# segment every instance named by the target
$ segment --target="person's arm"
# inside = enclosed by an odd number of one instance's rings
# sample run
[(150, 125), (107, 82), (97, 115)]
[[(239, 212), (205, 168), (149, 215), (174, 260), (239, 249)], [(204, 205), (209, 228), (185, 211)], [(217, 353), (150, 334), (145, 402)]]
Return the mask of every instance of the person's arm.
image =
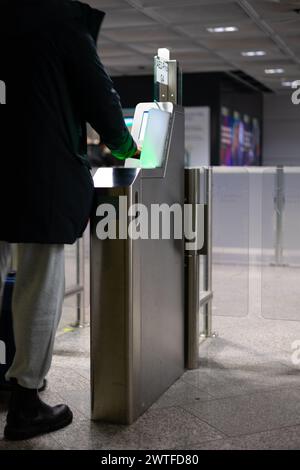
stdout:
[(92, 37), (87, 31), (83, 30), (71, 29), (68, 35), (66, 43), (63, 46), (65, 53), (65, 58), (69, 75), (72, 81), (72, 85), (79, 103), (81, 112), (85, 120), (99, 133), (101, 140), (110, 150), (113, 156), (122, 160), (138, 155), (139, 151), (125, 124), (119, 95), (114, 88), (112, 81), (105, 70), (101, 62), (97, 52), (96, 45)]

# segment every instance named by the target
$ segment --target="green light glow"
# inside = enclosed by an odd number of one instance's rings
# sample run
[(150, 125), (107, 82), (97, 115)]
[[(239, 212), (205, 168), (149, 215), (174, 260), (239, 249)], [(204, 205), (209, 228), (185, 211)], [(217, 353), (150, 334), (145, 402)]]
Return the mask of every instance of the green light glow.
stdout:
[(141, 160), (142, 168), (150, 169), (152, 168), (156, 168), (157, 166), (157, 158), (154, 143), (150, 142), (149, 142), (147, 146), (144, 147), (142, 151)]

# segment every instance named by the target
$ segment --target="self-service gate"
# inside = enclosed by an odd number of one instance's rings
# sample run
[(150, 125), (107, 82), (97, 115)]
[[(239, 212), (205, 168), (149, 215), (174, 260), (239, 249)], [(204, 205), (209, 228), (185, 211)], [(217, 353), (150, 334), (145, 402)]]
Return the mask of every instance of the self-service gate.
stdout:
[[(129, 424), (145, 411), (184, 372), (184, 248), (183, 239), (176, 239), (171, 228), (168, 237), (154, 235), (152, 215), (153, 205), (164, 212), (169, 210), (175, 204), (184, 205), (184, 112), (182, 107), (171, 101), (164, 101), (164, 97), (170, 100), (170, 94), (166, 93), (169, 73), (174, 72), (174, 63), (163, 57), (158, 63), (164, 62), (164, 75), (158, 75), (158, 89), (161, 102), (143, 103), (136, 107), (132, 131), (134, 139), (143, 146), (140, 162), (129, 160), (124, 168), (100, 168), (94, 176), (95, 192), (95, 201), (91, 223), (91, 356), (92, 378), (92, 418), (108, 422)], [(141, 236), (136, 236), (145, 220), (148, 225)], [(102, 236), (104, 224), (111, 231), (108, 237)], [(136, 208), (142, 206), (143, 215)], [(178, 95), (171, 92), (171, 98)]]

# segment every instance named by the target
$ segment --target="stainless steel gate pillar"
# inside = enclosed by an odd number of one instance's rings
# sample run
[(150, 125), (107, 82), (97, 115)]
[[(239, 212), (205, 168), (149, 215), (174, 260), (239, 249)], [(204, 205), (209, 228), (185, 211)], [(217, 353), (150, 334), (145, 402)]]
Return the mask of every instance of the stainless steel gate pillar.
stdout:
[(140, 369), (140, 341), (139, 334), (141, 326), (141, 315), (139, 310), (140, 294), (140, 277), (139, 266), (140, 260), (139, 243), (134, 243), (130, 238), (124, 239), (119, 235), (114, 239), (99, 240), (97, 236), (97, 225), (101, 219), (97, 217), (97, 210), (100, 204), (111, 204), (116, 209), (116, 231), (118, 235), (121, 226), (128, 227), (129, 220), (126, 213), (121, 216), (119, 204), (120, 197), (127, 198), (128, 207), (140, 197), (140, 169), (108, 169), (101, 170), (102, 175), (100, 185), (95, 192), (95, 199), (94, 216), (91, 221), (91, 366), (92, 394), (92, 418), (106, 421), (124, 423), (131, 423), (138, 414), (138, 398), (140, 377), (136, 375)]
[[(142, 203), (151, 215), (152, 204), (171, 208), (173, 204), (184, 205), (184, 113), (182, 108), (171, 103), (157, 104), (171, 114), (171, 118), (164, 162), (160, 168), (100, 168), (94, 177), (95, 187), (95, 201), (91, 221), (91, 317), (92, 419), (123, 424), (131, 424), (180, 377), (184, 370), (184, 239), (176, 239), (172, 229), (169, 238), (144, 238), (134, 239), (125, 235), (131, 223), (138, 223), (131, 218), (122, 205), (126, 200), (128, 208), (134, 203)], [(99, 226), (108, 207), (115, 208), (112, 225), (116, 228), (116, 238), (99, 239)], [(148, 231), (151, 235), (151, 218)]]
[[(186, 367), (193, 370), (199, 366), (199, 345), (201, 338), (207, 338), (216, 336), (212, 332), (212, 300), (213, 296), (212, 285), (212, 168), (185, 168), (185, 202), (193, 206), (192, 217), (195, 231), (199, 225), (197, 220), (198, 216), (197, 206), (203, 204), (205, 209), (204, 213), (205, 215), (202, 225), (204, 233), (204, 245), (202, 250), (185, 252), (185, 299), (186, 321)], [(203, 290), (201, 290), (200, 281), (201, 274), (200, 265), (200, 255), (203, 255)], [(200, 330), (200, 310), (203, 306), (203, 331)]]

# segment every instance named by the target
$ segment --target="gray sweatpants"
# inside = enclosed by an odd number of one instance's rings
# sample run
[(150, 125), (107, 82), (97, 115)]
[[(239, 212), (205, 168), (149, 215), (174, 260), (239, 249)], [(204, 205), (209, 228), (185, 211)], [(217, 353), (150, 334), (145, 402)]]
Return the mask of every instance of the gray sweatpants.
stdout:
[[(18, 244), (17, 248), (18, 252), (18, 268), (12, 306), (13, 318), (13, 326), (16, 348), (16, 354), (12, 365), (7, 373), (6, 379), (15, 378), (21, 386), (34, 389), (41, 387), (51, 365), (55, 336), (57, 328), (61, 315), (65, 289), (64, 245)], [(0, 302), (2, 296), (6, 275), (10, 267), (11, 253), (11, 245), (0, 241)]]

